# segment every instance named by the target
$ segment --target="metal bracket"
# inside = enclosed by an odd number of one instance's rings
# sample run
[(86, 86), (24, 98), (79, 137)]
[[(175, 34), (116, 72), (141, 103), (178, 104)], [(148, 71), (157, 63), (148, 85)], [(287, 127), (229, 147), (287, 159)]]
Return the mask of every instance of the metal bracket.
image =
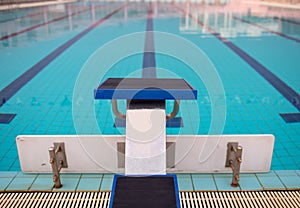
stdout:
[[(126, 115), (121, 113), (118, 109), (118, 107), (117, 100), (113, 99), (112, 100), (112, 110), (116, 117), (122, 119), (126, 119)], [(177, 114), (179, 110), (180, 100), (174, 100), (174, 104), (172, 112), (166, 115), (166, 119), (168, 120), (174, 118)]]
[(166, 119), (168, 120), (174, 118), (177, 114), (179, 110), (180, 100), (174, 100), (174, 104), (172, 112), (166, 115)]
[(111, 100), (112, 102), (112, 110), (116, 117), (122, 119), (126, 119), (126, 115), (121, 113), (118, 109), (117, 100), (113, 99)]
[(56, 142), (55, 141), (54, 146), (49, 148), (50, 162), (52, 168), (53, 176), (54, 187), (57, 188), (63, 187), (62, 186), (60, 179), (60, 172), (61, 168), (66, 168), (68, 167), (67, 160), (65, 152), (65, 147), (64, 142)]
[(239, 175), (240, 171), (240, 167), (242, 160), (242, 152), (243, 148), (237, 144), (239, 143), (237, 142), (229, 142), (227, 145), (227, 151), (226, 162), (225, 167), (231, 167), (231, 168), (233, 172), (233, 176), (231, 185), (232, 187), (236, 187), (239, 185), (238, 183), (240, 179)]

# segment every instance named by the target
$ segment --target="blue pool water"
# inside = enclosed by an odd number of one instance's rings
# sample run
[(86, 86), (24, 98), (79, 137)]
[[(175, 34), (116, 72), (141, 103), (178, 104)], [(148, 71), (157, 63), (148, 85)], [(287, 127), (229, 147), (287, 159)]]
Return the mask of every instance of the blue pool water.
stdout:
[[(249, 9), (234, 10), (221, 6), (194, 4), (153, 3), (152, 8), (155, 54), (155, 62), (157, 77), (182, 77), (198, 90), (198, 101), (182, 101), (180, 111), (185, 127), (167, 129), (167, 134), (274, 134), (276, 138), (271, 170), (300, 170), (300, 118), (299, 111), (300, 101), (299, 97), (300, 87), (300, 21), (297, 17), (285, 16), (289, 13), (280, 10), (280, 18), (272, 12), (261, 11), (252, 13)], [(77, 134), (125, 134), (125, 128), (114, 128), (114, 119), (109, 101), (93, 101), (93, 88), (88, 88), (91, 94), (81, 93), (80, 89), (90, 85), (93, 79), (98, 83), (109, 77), (142, 77), (142, 72), (145, 34), (149, 9), (149, 3), (130, 3), (125, 8), (123, 2), (82, 3), (59, 4), (58, 5), (5, 11), (0, 11), (0, 93), (1, 101), (0, 114), (17, 114), (9, 124), (0, 124), (0, 171), (20, 171), (15, 141), (16, 135)], [(126, 53), (126, 47), (114, 47), (113, 50), (102, 49), (113, 44), (117, 39), (137, 52), (113, 61), (100, 59), (92, 63), (88, 60), (104, 52), (111, 58), (122, 52)], [(163, 53), (164, 43), (162, 35), (175, 40), (170, 48), (178, 47), (175, 56), (170, 53)], [(199, 49), (198, 55), (180, 44), (190, 44)], [(295, 118), (295, 122), (287, 122), (280, 114)], [(212, 66), (212, 72), (218, 75), (203, 74), (206, 68)], [(138, 38), (131, 42), (126, 42), (126, 38), (137, 34)], [(8, 98), (4, 92), (6, 88), (15, 92)], [(79, 73), (87, 69), (90, 63), (94, 67), (89, 73)], [(21, 77), (22, 81), (27, 80), (22, 87), (18, 86), (19, 81), (14, 81)], [(92, 118), (95, 114), (97, 118), (97, 125), (92, 124)], [(208, 85), (217, 87), (219, 83), (222, 87), (221, 92)], [(167, 111), (171, 110), (172, 102), (167, 102)], [(124, 113), (125, 103), (120, 102), (120, 108)], [(95, 76), (99, 71), (103, 71), (101, 78)], [(34, 69), (38, 71), (32, 74), (27, 71)], [(89, 106), (95, 112), (90, 115)], [(198, 68), (193, 68), (193, 63), (197, 63)], [(225, 111), (226, 117), (222, 116)]]

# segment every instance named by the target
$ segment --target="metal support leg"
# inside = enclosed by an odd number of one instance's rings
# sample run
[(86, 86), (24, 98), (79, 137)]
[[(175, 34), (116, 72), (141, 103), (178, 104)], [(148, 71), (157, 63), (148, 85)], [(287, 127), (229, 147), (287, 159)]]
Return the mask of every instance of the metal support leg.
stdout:
[[(126, 119), (126, 115), (121, 113), (118, 108), (117, 101), (118, 100), (112, 99), (112, 110), (115, 116), (121, 119)], [(166, 115), (166, 119), (170, 119), (174, 118), (177, 114), (179, 110), (180, 101), (178, 100), (174, 100), (174, 106), (172, 112)]]
[(240, 167), (242, 160), (242, 149), (243, 149), (240, 145), (239, 147), (237, 142), (229, 142), (227, 145), (227, 154), (225, 167), (231, 167), (231, 168), (233, 172), (233, 176), (231, 186), (236, 187), (239, 185), (238, 183), (240, 179), (239, 175), (240, 171)]
[(66, 168), (68, 167), (66, 157), (65, 151), (65, 147), (63, 142), (59, 142), (61, 143), (54, 143), (54, 147), (51, 147), (49, 148), (50, 162), (52, 168), (53, 176), (54, 187), (57, 188), (61, 188), (62, 186), (60, 179), (60, 172), (61, 168)]
[(117, 100), (113, 99), (112, 100), (112, 110), (116, 117), (120, 118), (121, 119), (126, 119), (126, 115), (121, 113), (118, 109)]
[(177, 114), (179, 110), (180, 101), (178, 100), (174, 100), (174, 104), (173, 111), (169, 114), (166, 115), (166, 119), (170, 119), (175, 117)]

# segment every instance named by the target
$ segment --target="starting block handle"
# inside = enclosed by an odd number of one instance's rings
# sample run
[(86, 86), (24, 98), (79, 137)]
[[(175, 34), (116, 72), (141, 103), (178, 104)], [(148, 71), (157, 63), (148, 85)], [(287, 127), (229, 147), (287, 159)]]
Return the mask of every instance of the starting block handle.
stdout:
[(179, 110), (180, 100), (174, 100), (174, 104), (172, 112), (166, 115), (166, 119), (168, 120), (174, 118), (177, 114)]
[(114, 114), (117, 118), (124, 119), (124, 120), (126, 119), (126, 115), (121, 113), (118, 109), (117, 100), (115, 99), (110, 100), (112, 101), (112, 110)]
[[(124, 119), (124, 120), (126, 119), (126, 115), (120, 112), (118, 108), (117, 100), (115, 99), (110, 100), (112, 101), (112, 110), (114, 114), (117, 118)], [(166, 119), (168, 120), (173, 118), (177, 115), (179, 110), (180, 100), (174, 100), (174, 104), (172, 112), (166, 115)]]

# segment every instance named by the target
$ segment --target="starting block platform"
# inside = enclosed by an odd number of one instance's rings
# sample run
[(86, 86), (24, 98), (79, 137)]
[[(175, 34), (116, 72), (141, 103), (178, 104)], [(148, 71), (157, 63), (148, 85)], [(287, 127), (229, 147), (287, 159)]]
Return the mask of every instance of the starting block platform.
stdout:
[(106, 80), (94, 90), (94, 99), (116, 99), (139, 100), (170, 100), (191, 100), (197, 99), (197, 91), (187, 83), (184, 79), (180, 79), (144, 78), (109, 78)]

